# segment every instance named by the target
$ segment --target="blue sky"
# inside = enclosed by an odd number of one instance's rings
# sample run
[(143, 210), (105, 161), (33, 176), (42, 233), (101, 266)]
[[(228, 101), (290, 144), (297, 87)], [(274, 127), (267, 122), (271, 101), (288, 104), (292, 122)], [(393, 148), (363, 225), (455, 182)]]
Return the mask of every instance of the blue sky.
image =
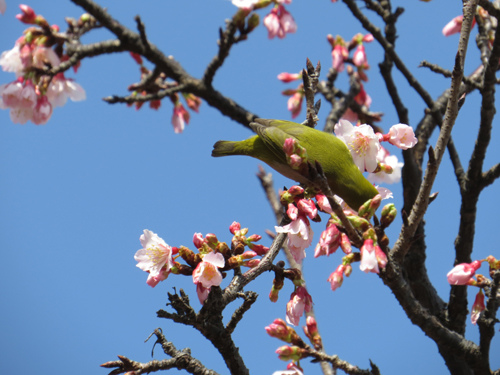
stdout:
[[(191, 346), (194, 356), (219, 373), (228, 373), (220, 357), (202, 336), (190, 329), (156, 317), (155, 311), (165, 307), (166, 293), (182, 287), (190, 295), (193, 306), (199, 307), (191, 277), (172, 277), (153, 289), (146, 285), (146, 274), (135, 267), (134, 254), (140, 247), (139, 238), (144, 228), (154, 231), (172, 246), (191, 246), (193, 233), (215, 233), (222, 240), (230, 241), (229, 225), (235, 220), (259, 235), (275, 227), (273, 216), (255, 175), (260, 162), (242, 157), (211, 159), (212, 144), (221, 139), (239, 140), (252, 135), (249, 131), (203, 103), (199, 114), (193, 114), (184, 133), (176, 136), (170, 123), (172, 108), (167, 99), (158, 111), (106, 104), (101, 98), (113, 94), (124, 95), (128, 85), (139, 80), (137, 64), (126, 54), (84, 60), (78, 74), (70, 73), (87, 91), (87, 100), (57, 108), (47, 126), (12, 124), (7, 111), (0, 111), (0, 246), (3, 260), (0, 266), (0, 295), (3, 306), (0, 313), (0, 354), (3, 374), (16, 375), (34, 371), (55, 374), (106, 374), (98, 365), (122, 355), (143, 362), (150, 361), (152, 344), (143, 341), (159, 326), (178, 349)], [(400, 306), (376, 275), (362, 273), (356, 268), (341, 288), (332, 293), (326, 279), (340, 262), (340, 254), (315, 260), (310, 252), (305, 262), (305, 274), (315, 302), (315, 308), (326, 351), (367, 369), (370, 358), (384, 374), (415, 373), (440, 374), (447, 371), (434, 343), (406, 318)], [(246, 41), (236, 46), (214, 80), (214, 87), (261, 117), (290, 119), (282, 89), (295, 87), (276, 80), (278, 72), (297, 72), (304, 67), (306, 58), (323, 63), (323, 79), (332, 62), (326, 34), (341, 35), (348, 39), (361, 30), (359, 23), (350, 17), (344, 5), (319, 0), (311, 10), (310, 2), (295, 0), (288, 8), (298, 24), (298, 32), (281, 40), (269, 40), (264, 26), (259, 26)], [(113, 16), (129, 27), (134, 27), (133, 17), (139, 13), (146, 25), (149, 38), (167, 54), (178, 60), (194, 76), (199, 77), (217, 50), (218, 29), (237, 9), (227, 0), (155, 1), (99, 1)], [(461, 2), (442, 4), (438, 1), (427, 3), (414, 0), (398, 2), (408, 10), (401, 16), (397, 50), (434, 98), (448, 87), (448, 81), (416, 66), (424, 58), (451, 70), (459, 37), (442, 37), (441, 28), (461, 11)], [(445, 300), (449, 291), (445, 275), (453, 264), (460, 196), (447, 154), (434, 190), (441, 192), (427, 215), (428, 267), (431, 279)], [(267, 300), (273, 277), (268, 273), (249, 287), (260, 294), (259, 300), (236, 330), (236, 341), (252, 373), (271, 373), (287, 366), (273, 352), (282, 343), (267, 336), (263, 327), (285, 314), (285, 305), (292, 290), (287, 284), (275, 305)], [(498, 184), (485, 189), (478, 211), (474, 260), (499, 254), (491, 235), (497, 228), (495, 210), (499, 205)], [(386, 130), (398, 120), (377, 73), (382, 52), (373, 44), (366, 46), (371, 68), (366, 89), (373, 99), (372, 110), (385, 112), (381, 127)], [(455, 126), (454, 140), (465, 164), (477, 133), (479, 96), (476, 92), (468, 97)], [(33, 1), (28, 4), (53, 23), (63, 26), (65, 16), (77, 18), (83, 12), (68, 1)], [(18, 1), (7, 0), (7, 13), (0, 18), (0, 51), (10, 49), (25, 27), (13, 17), (18, 13)], [(398, 74), (401, 93), (410, 111), (411, 125), (415, 126), (423, 114), (424, 104)], [(466, 69), (469, 73), (479, 64), (472, 37)], [(500, 159), (498, 147), (489, 152), (484, 167), (489, 168)], [(111, 34), (101, 30), (86, 37), (85, 42), (109, 39)], [(275, 187), (290, 186), (292, 182), (275, 174)], [(399, 218), (391, 227), (390, 237), (393, 244), (401, 223)], [(0, 71), (0, 84), (13, 80), (13, 75)], [(316, 367), (303, 360), (305, 373), (318, 373)], [(466, 337), (477, 341), (477, 328), (470, 326)], [(401, 189), (394, 186), (395, 204), (401, 206)], [(316, 240), (324, 227), (324, 222), (313, 226)], [(496, 336), (490, 353), (499, 353), (500, 343)], [(500, 368), (500, 357), (493, 355), (492, 368)], [(327, 105), (320, 112), (320, 119), (327, 118)], [(493, 132), (493, 139), (500, 137), (498, 126)], [(156, 349), (155, 359), (163, 359), (161, 351)], [(476, 292), (471, 290), (469, 308)]]

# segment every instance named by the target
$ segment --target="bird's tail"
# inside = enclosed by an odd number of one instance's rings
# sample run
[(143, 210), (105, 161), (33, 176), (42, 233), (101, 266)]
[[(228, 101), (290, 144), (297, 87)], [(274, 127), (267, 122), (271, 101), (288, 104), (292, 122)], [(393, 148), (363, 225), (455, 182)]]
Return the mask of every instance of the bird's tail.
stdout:
[(212, 154), (213, 157), (218, 157), (231, 155), (235, 155), (242, 154), (237, 151), (235, 145), (236, 147), (237, 142), (231, 141), (217, 141), (214, 145), (213, 147)]

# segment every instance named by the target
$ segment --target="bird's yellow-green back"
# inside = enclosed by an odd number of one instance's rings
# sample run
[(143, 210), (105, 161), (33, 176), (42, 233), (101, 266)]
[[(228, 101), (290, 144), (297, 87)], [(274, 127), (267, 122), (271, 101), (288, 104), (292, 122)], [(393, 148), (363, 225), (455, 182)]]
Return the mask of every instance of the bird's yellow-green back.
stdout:
[(228, 141), (218, 141), (214, 146), (212, 156), (243, 155), (248, 155), (263, 161), (283, 175), (296, 181), (303, 183), (307, 182), (307, 176), (303, 176), (299, 172), (288, 165), (283, 146), (286, 138), (294, 138), (307, 152), (309, 160), (321, 163), (330, 187), (334, 193), (344, 199), (349, 206), (356, 210), (366, 201), (376, 195), (377, 191), (371, 183), (364, 177), (355, 164), (349, 150), (343, 141), (332, 135), (291, 121), (258, 119), (250, 125), (257, 135), (246, 140), (234, 142)]

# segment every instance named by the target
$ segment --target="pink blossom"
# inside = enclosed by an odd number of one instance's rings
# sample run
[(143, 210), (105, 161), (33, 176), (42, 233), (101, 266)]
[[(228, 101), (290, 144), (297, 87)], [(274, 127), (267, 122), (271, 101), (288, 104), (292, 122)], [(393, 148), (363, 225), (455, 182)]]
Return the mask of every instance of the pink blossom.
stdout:
[(362, 44), (358, 44), (353, 56), (353, 62), (355, 66), (365, 68), (368, 66), (367, 62), (367, 58), (364, 45)]
[(263, 22), (268, 31), (268, 38), (271, 39), (277, 36), (280, 30), (280, 19), (278, 15), (278, 8), (273, 8), (269, 14), (264, 18)]
[(349, 121), (341, 119), (335, 126), (335, 134), (346, 144), (350, 151), (356, 165), (357, 165), (361, 172), (367, 171), (372, 173), (377, 167), (377, 154), (380, 148), (379, 138), (374, 132), (372, 127), (366, 124), (357, 126), (353, 126)]
[(31, 55), (32, 61), (31, 65), (36, 68), (42, 69), (48, 66), (54, 67), (59, 65), (61, 61), (53, 49), (43, 46), (37, 46), (31, 50)]
[(260, 1), (261, 0), (232, 0), (232, 4), (236, 6), (241, 9), (246, 10), (252, 10), (254, 5)]
[(288, 83), (302, 78), (302, 74), (300, 73), (290, 73), (282, 72), (284, 73), (280, 73), (277, 77), (279, 80), (285, 83)]
[(169, 274), (170, 274), (170, 270), (167, 271), (165, 266), (159, 271), (161, 272), (157, 275), (153, 275), (150, 273), (147, 280), (147, 284), (152, 287), (154, 287), (160, 282), (166, 280)]
[(293, 203), (289, 203), (287, 209), (287, 216), (292, 220), (297, 220), (299, 211), (297, 207)]
[(342, 285), (343, 281), (343, 275), (345, 267), (345, 266), (341, 264), (337, 268), (329, 277), (326, 281), (330, 282), (332, 291), (334, 291)]
[(348, 56), (348, 50), (344, 43), (345, 42), (341, 38), (341, 40), (336, 42), (335, 46), (332, 50), (332, 67), (338, 72), (342, 72), (344, 69), (344, 62), (347, 60)]
[(299, 92), (294, 93), (288, 100), (287, 105), (288, 109), (291, 113), (292, 114), (292, 118), (295, 118), (300, 114), (304, 95), (302, 94), (304, 93), (297, 91)]
[(201, 283), (197, 283), (199, 284), (196, 284), (196, 289), (197, 295), (201, 304), (204, 304), (205, 301), (208, 297), (210, 290), (210, 288), (205, 288)]
[(71, 79), (66, 79), (62, 73), (55, 76), (52, 80), (49, 86), (47, 91), (47, 95), (51, 104), (56, 107), (65, 105), (68, 98), (73, 101), (80, 101), (86, 99), (86, 94), (84, 89), (77, 83)]
[(403, 124), (396, 124), (391, 127), (388, 134), (383, 135), (380, 140), (387, 141), (393, 145), (404, 150), (411, 148), (416, 145), (418, 141), (414, 134), (413, 130), (410, 126)]
[(205, 241), (202, 234), (200, 233), (195, 233), (193, 237), (193, 243), (196, 248), (199, 249), (202, 247), (205, 242)]
[(133, 258), (138, 262), (137, 267), (144, 271), (149, 272), (151, 276), (159, 276), (163, 268), (168, 272), (174, 263), (172, 257), (172, 248), (161, 238), (155, 233), (145, 229), (144, 232), (140, 237), (140, 241), (143, 248), (137, 251)]
[(177, 102), (174, 107), (174, 109), (172, 119), (172, 123), (174, 128), (174, 132), (177, 133), (182, 133), (185, 127), (186, 126), (184, 125), (189, 123), (190, 116), (189, 113), (180, 102)]
[(20, 75), (24, 68), (21, 58), (20, 52), (20, 48), (17, 42), (14, 47), (10, 50), (4, 51), (0, 56), (0, 66), (2, 66), (2, 71), (13, 72), (18, 76)]
[(300, 286), (291, 294), (290, 299), (286, 307), (286, 319), (287, 323), (296, 326), (298, 325), (301, 317), (305, 312), (310, 312), (312, 308), (312, 299), (304, 286)]
[(447, 275), (447, 279), (450, 285), (467, 285), (474, 275), (477, 270), (481, 267), (481, 261), (474, 261), (471, 263), (462, 263), (455, 266)]
[(375, 247), (374, 247), (372, 239), (366, 239), (363, 244), (361, 248), (361, 256), (360, 269), (367, 273), (371, 272), (375, 273), (379, 273), (378, 261), (376, 255)]
[(197, 285), (197, 290), (200, 301), (202, 305), (208, 296), (208, 292), (212, 286), (219, 286), (222, 281), (222, 275), (218, 269), (219, 268), (223, 268), (225, 263), (224, 256), (220, 253), (216, 253), (213, 251), (204, 256), (202, 261), (196, 267), (192, 275), (193, 279), (193, 283)]
[(0, 0), (0, 13), (3, 15), (5, 13), (6, 9), (6, 4), (5, 0)]
[(297, 30), (297, 26), (293, 18), (289, 12), (281, 4), (278, 6), (273, 8), (269, 14), (264, 18), (263, 22), (265, 26), (268, 30), (268, 38), (271, 39), (275, 37), (284, 38), (287, 33), (293, 33)]
[(381, 146), (379, 151), (377, 155), (377, 161), (389, 167), (390, 167), (391, 173), (387, 173), (385, 170), (381, 170), (380, 172), (368, 174), (367, 178), (370, 182), (375, 183), (386, 183), (391, 184), (399, 182), (401, 178), (402, 168), (405, 163), (399, 162), (399, 161), (396, 155), (391, 155), (385, 148)]
[(48, 99), (47, 95), (43, 95), (38, 98), (37, 103), (33, 111), (31, 120), (34, 124), (39, 125), (45, 124), (50, 118), (52, 114), (52, 106)]
[(327, 197), (325, 195), (321, 194), (317, 194), (315, 197), (319, 207), (324, 212), (332, 214), (334, 212), (333, 211)]
[(481, 289), (480, 289), (476, 296), (473, 306), (472, 305), (471, 320), (472, 324), (477, 324), (477, 321), (481, 312), (485, 309), (485, 305), (484, 300), (485, 298), (483, 293)]
[(32, 109), (35, 107), (37, 100), (37, 96), (36, 92), (35, 87), (30, 80), (23, 81), (21, 77), (18, 80), (2, 86), (0, 90), (0, 94), (5, 105), (10, 108), (17, 108)]
[(282, 227), (275, 226), (276, 233), (288, 233), (288, 239), (287, 244), (294, 258), (298, 263), (302, 263), (302, 259), (305, 258), (305, 249), (311, 245), (313, 237), (313, 232), (310, 226), (309, 220), (305, 216), (300, 215), (296, 220), (294, 220), (289, 224)]
[(287, 370), (284, 370), (276, 371), (271, 375), (304, 375), (302, 370), (296, 363), (292, 362), (287, 365)]
[(332, 223), (329, 223), (326, 229), (322, 233), (319, 241), (315, 249), (314, 257), (316, 258), (322, 255), (326, 255), (328, 256), (333, 253), (337, 250), (340, 244), (340, 240), (341, 238), (340, 233), (336, 225)]

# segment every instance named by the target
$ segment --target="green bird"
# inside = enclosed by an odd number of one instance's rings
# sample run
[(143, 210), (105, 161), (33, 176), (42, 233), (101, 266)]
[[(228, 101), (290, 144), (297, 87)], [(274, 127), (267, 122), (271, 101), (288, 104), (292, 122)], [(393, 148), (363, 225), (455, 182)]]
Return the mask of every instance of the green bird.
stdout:
[(212, 153), (213, 157), (233, 155), (247, 155), (261, 160), (286, 177), (302, 183), (307, 183), (308, 179), (300, 172), (289, 165), (283, 146), (286, 139), (291, 138), (295, 139), (299, 145), (306, 149), (309, 161), (319, 161), (333, 193), (339, 196), (351, 207), (357, 210), (363, 203), (372, 198), (378, 193), (374, 186), (366, 179), (355, 164), (350, 152), (344, 142), (333, 135), (301, 124), (282, 120), (257, 119), (249, 125), (258, 134), (250, 138), (242, 141), (219, 141), (215, 143)]

